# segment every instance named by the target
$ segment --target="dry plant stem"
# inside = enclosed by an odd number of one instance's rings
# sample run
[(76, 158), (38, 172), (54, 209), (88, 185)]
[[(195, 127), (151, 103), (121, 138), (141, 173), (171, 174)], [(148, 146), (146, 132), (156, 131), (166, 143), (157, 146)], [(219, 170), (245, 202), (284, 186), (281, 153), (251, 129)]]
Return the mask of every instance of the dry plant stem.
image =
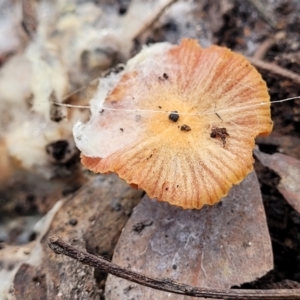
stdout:
[(294, 299), (292, 300), (300, 299), (300, 289), (282, 290), (284, 289), (272, 290), (232, 290), (210, 289), (205, 289), (191, 286), (177, 282), (167, 278), (165, 279), (161, 279), (151, 278), (146, 276), (121, 267), (98, 256), (95, 256), (77, 249), (64, 241), (58, 237), (50, 237), (48, 241), (49, 247), (57, 254), (62, 254), (77, 260), (96, 269), (107, 272), (118, 277), (155, 289), (176, 294), (187, 295), (195, 297), (203, 297), (211, 299), (239, 299), (243, 300), (254, 299)]
[(31, 37), (35, 34), (37, 27), (36, 13), (35, 12), (34, 5), (32, 2), (32, 0), (22, 0), (22, 10), (23, 18), (22, 23), (23, 27), (27, 34)]
[(286, 70), (286, 69), (272, 63), (262, 61), (262, 60), (254, 58), (248, 57), (247, 59), (256, 67), (273, 73), (274, 74), (281, 75), (279, 76), (285, 77), (293, 81), (298, 84), (300, 84), (300, 75), (297, 74), (291, 71)]
[(162, 7), (161, 7), (154, 13), (152, 15), (149, 19), (145, 21), (142, 27), (138, 29), (138, 31), (134, 33), (133, 38), (134, 39), (136, 39), (144, 33), (147, 29), (151, 28), (154, 24), (160, 17), (165, 11), (167, 8), (177, 1), (178, 0), (167, 0)]
[(253, 58), (257, 59), (261, 59), (262, 60), (265, 56), (268, 51), (276, 42), (274, 38), (269, 38), (262, 42), (262, 43), (258, 48), (255, 53), (254, 52)]
[(273, 29), (276, 29), (277, 25), (277, 23), (273, 16), (271, 14), (266, 8), (266, 7), (261, 0), (248, 0), (248, 1), (257, 11), (265, 22), (269, 24)]

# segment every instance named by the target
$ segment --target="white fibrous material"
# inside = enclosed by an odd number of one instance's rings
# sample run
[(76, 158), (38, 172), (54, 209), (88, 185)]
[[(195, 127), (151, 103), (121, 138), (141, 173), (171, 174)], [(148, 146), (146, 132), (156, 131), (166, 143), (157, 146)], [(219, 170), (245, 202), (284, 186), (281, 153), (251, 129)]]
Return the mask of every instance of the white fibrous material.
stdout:
[[(150, 47), (146, 47), (137, 55), (128, 61), (124, 71), (118, 74), (113, 74), (100, 80), (97, 92), (90, 102), (92, 115), (89, 121), (85, 124), (80, 121), (76, 123), (73, 129), (73, 133), (76, 145), (83, 154), (90, 157), (99, 157), (104, 158), (113, 153), (131, 144), (140, 137), (145, 131), (144, 125), (146, 119), (153, 117), (157, 112), (149, 110), (138, 110), (139, 99), (146, 90), (136, 90), (133, 95), (127, 95), (125, 99), (117, 99), (122, 101), (122, 105), (115, 106), (110, 103), (106, 103), (105, 100), (120, 81), (120, 80), (126, 73), (135, 69), (141, 78), (146, 77), (148, 72), (155, 73), (157, 70), (157, 76), (161, 75), (160, 70), (162, 65), (166, 66), (166, 71), (168, 68), (161, 55), (157, 60), (157, 54), (165, 52), (173, 46), (167, 43), (160, 43)], [(131, 82), (130, 80), (125, 84), (134, 85), (134, 77)]]
[[(84, 122), (88, 116), (88, 110), (73, 113), (74, 109), (59, 110), (60, 115), (56, 118), (55, 110), (52, 103), (59, 105), (69, 95), (73, 92), (81, 89), (112, 66), (125, 61), (130, 57), (134, 39), (152, 23), (171, 0), (148, 1), (144, 3), (138, 0), (131, 1), (127, 13), (121, 16), (114, 6), (89, 2), (79, 3), (64, 0), (36, 2), (33, 6), (33, 11), (38, 25), (33, 35), (28, 37), (21, 26), (22, 16), (22, 8), (19, 3), (13, 4), (6, 0), (0, 0), (0, 26), (2, 34), (0, 38), (0, 55), (4, 53), (5, 61), (0, 70), (0, 141), (3, 145), (1, 153), (6, 153), (7, 158), (14, 158), (24, 169), (37, 171), (47, 177), (51, 177), (51, 158), (46, 152), (47, 145), (60, 139), (68, 140), (72, 139), (72, 126), (79, 118)], [(105, 108), (104, 101), (107, 95), (121, 77), (121, 73), (112, 75), (101, 80), (97, 94), (91, 102), (92, 114), (90, 125), (85, 126), (79, 123), (76, 127), (82, 138), (82, 143), (77, 138), (78, 144), (82, 147), (91, 144), (90, 151), (97, 151), (91, 149), (102, 149), (96, 141), (89, 137), (97, 131), (91, 124), (97, 124), (98, 112)], [(136, 127), (140, 128), (139, 123), (135, 122), (127, 126), (127, 133), (120, 135), (122, 126), (124, 120), (135, 120), (137, 114), (133, 112), (119, 111), (119, 120), (110, 131), (102, 134), (102, 143), (109, 152), (118, 145), (110, 145), (105, 137), (113, 130), (116, 137), (121, 146), (127, 143), (134, 135), (139, 133)], [(67, 103), (71, 105), (74, 98), (77, 105), (84, 99), (74, 97)], [(11, 51), (18, 53), (6, 58), (6, 53)], [(106, 120), (112, 111), (105, 111)], [(0, 162), (0, 168), (4, 168), (4, 163)], [(62, 120), (55, 124), (52, 120)], [(142, 54), (147, 56), (147, 49)], [(141, 113), (140, 115), (147, 117), (147, 114)], [(87, 130), (90, 126), (94, 130)]]
[[(121, 121), (117, 122), (114, 122), (113, 126), (107, 128), (98, 122), (99, 118), (92, 118), (88, 124), (83, 124), (79, 122), (75, 125), (73, 130), (75, 142), (78, 148), (86, 155), (92, 157), (105, 157), (131, 143), (141, 134), (142, 129), (136, 120), (136, 126), (133, 126), (135, 116), (139, 114), (131, 112), (127, 113), (123, 111), (113, 112), (104, 110), (103, 115), (105, 115), (104, 119), (109, 119), (111, 114), (117, 115)], [(114, 136), (113, 140), (109, 139), (108, 136)], [(131, 125), (126, 126), (127, 122)], [(124, 122), (125, 118), (128, 119)]]
[(63, 121), (59, 123), (49, 122), (44, 118), (33, 113), (27, 113), (22, 123), (14, 123), (5, 138), (6, 145), (10, 156), (18, 160), (23, 168), (29, 170), (33, 170), (47, 178), (51, 178), (52, 176), (51, 162), (49, 157), (46, 152), (46, 146), (54, 141), (61, 140), (65, 140), (69, 139), (72, 126), (72, 122)]
[[(110, 154), (110, 153), (131, 142), (139, 132), (140, 128), (131, 126), (124, 128), (125, 122), (132, 124), (136, 115), (134, 112), (121, 110), (109, 110), (104, 102), (107, 96), (119, 81), (123, 73), (119, 74), (113, 74), (106, 78), (100, 79), (98, 90), (95, 95), (91, 100), (91, 111), (92, 115), (90, 121), (84, 125), (81, 121), (76, 123), (73, 129), (74, 138), (77, 146), (84, 153), (89, 156), (99, 156), (104, 157)], [(108, 121), (113, 115), (118, 116), (116, 121), (112, 124)], [(111, 143), (109, 136), (113, 136), (115, 143)]]
[(17, 51), (21, 44), (24, 39), (24, 35), (20, 27), (22, 15), (21, 3), (17, 1), (0, 0), (0, 56), (4, 55), (11, 52)]
[(33, 96), (33, 110), (41, 114), (46, 118), (49, 118), (50, 106), (53, 104), (50, 102), (61, 102), (61, 101), (68, 90), (68, 81), (67, 70), (65, 69), (60, 61), (58, 54), (58, 49), (52, 45), (47, 45), (46, 41), (38, 39), (28, 47), (26, 55), (27, 59), (31, 62), (32, 69), (31, 78), (31, 89)]
[(144, 72), (146, 73), (150, 70), (148, 69), (145, 70), (143, 67), (143, 63), (147, 68), (147, 66), (153, 69), (156, 69), (159, 65), (160, 69), (162, 65), (159, 64), (163, 63), (161, 56), (159, 60), (157, 60), (156, 55), (165, 52), (169, 49), (173, 47), (170, 43), (164, 42), (162, 43), (158, 43), (151, 46), (150, 47), (146, 46), (135, 56), (128, 61), (126, 66), (126, 70), (129, 71), (135, 69), (138, 65), (141, 72)]
[[(41, 241), (45, 236), (48, 231), (54, 217), (61, 207), (65, 202), (65, 198), (56, 203), (53, 207), (35, 226), (35, 231), (37, 235), (36, 239), (30, 243), (25, 245), (17, 246), (8, 246), (1, 251), (2, 256), (1, 258), (5, 263), (0, 270), (0, 299), (11, 300), (16, 300), (15, 294), (11, 292), (11, 288), (13, 287), (14, 283), (15, 276), (21, 266), (25, 263), (29, 265), (37, 268), (41, 265), (43, 258), (44, 253), (42, 248)], [(9, 266), (13, 266), (12, 268)]]
[(12, 57), (0, 70), (0, 101), (1, 99), (0, 107), (0, 111), (2, 111), (4, 103), (7, 105), (16, 105), (19, 109), (21, 105), (23, 110), (26, 109), (26, 104), (24, 100), (30, 97), (31, 92), (30, 87), (31, 65), (29, 61), (25, 57), (23, 54), (19, 54)]

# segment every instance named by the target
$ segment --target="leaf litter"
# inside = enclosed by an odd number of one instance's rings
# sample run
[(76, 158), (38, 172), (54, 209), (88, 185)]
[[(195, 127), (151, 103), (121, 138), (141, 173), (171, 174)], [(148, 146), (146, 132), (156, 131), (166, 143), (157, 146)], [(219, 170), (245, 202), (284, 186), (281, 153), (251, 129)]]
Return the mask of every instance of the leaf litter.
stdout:
[[(134, 210), (123, 231), (114, 252), (113, 262), (119, 265), (155, 278), (169, 278), (176, 281), (205, 288), (226, 288), (255, 280), (263, 275), (273, 268), (273, 257), (271, 244), (258, 182), (255, 173), (253, 172), (239, 185), (234, 187), (221, 203), (211, 207), (207, 206), (200, 210), (187, 210), (151, 200), (146, 195)], [(109, 274), (106, 286), (106, 299), (110, 300), (117, 299), (165, 299), (166, 293), (147, 288), (127, 281)], [(147, 224), (139, 233), (134, 229), (136, 224)], [(172, 295), (172, 299), (193, 299), (187, 296)]]
[[(241, 51), (250, 56), (260, 43), (262, 37), (268, 35), (269, 31), (268, 27), (263, 24), (258, 16), (254, 14), (250, 15), (252, 10), (249, 10), (244, 2), (233, 3), (232, 1), (226, 1), (226, 4), (220, 8), (216, 8), (211, 4), (203, 3), (204, 6), (196, 6), (191, 2), (183, 3), (183, 1), (178, 1), (178, 7), (172, 7), (171, 13), (162, 16), (161, 20), (155, 25), (155, 30), (151, 31), (145, 32), (139, 37), (140, 44), (144, 44), (147, 38), (151, 39), (155, 42), (159, 39), (168, 40), (176, 44), (182, 36), (186, 36), (194, 38), (199, 38), (204, 44), (209, 45), (213, 42), (231, 47), (237, 51)], [(290, 108), (294, 105), (285, 105), (287, 109), (283, 112), (281, 106), (274, 105), (273, 111), (274, 111), (277, 122), (275, 122), (275, 130), (279, 129), (282, 134), (289, 134), (290, 132), (295, 135), (297, 134), (297, 114), (294, 108)], [(270, 87), (271, 96), (276, 99), (283, 99), (299, 95), (299, 89), (295, 91), (292, 85), (285, 80), (275, 77), (271, 74), (264, 74)], [(78, 88), (78, 82), (88, 82), (95, 74), (95, 69), (93, 68), (93, 72), (89, 72), (90, 62), (95, 60), (89, 60), (89, 55), (83, 55), (85, 62), (83, 65), (83, 77), (78, 76), (75, 65), (78, 67), (78, 65), (67, 62), (68, 66), (72, 65), (71, 71), (72, 77), (71, 83), (74, 84), (73, 87)], [(268, 53), (279, 53), (279, 57), (275, 58), (284, 66), (289, 67), (291, 63), (284, 55), (284, 59), (280, 59), (280, 52), (288, 51), (290, 49), (295, 49), (292, 51), (297, 51), (297, 46), (292, 41), (297, 39), (286, 36), (286, 44), (284, 44), (284, 40), (280, 40), (276, 46), (279, 49), (273, 49)], [(53, 134), (50, 130), (56, 130), (55, 126), (51, 126), (45, 143), (45, 139), (39, 142), (41, 151), (35, 153), (42, 153), (44, 150), (44, 145), (65, 137), (69, 138), (70, 128), (73, 126), (62, 126), (65, 131), (61, 136), (61, 128), (58, 129), (59, 134)], [(57, 177), (57, 171), (53, 172), (52, 168), (53, 166), (52, 157), (49, 165), (49, 158), (43, 159), (44, 153), (42, 156), (42, 162), (40, 170), (40, 174), (47, 174), (48, 178)], [(17, 112), (12, 116), (21, 117), (16, 124), (22, 124), (23, 120), (34, 118), (32, 123), (37, 116), (33, 114), (27, 114), (27, 106), (17, 104), (13, 109), (18, 107)], [(5, 165), (4, 171), (8, 170), (3, 177), (3, 183), (10, 177), (11, 171), (14, 172), (10, 164), (6, 159), (3, 159), (3, 165)], [(14, 94), (24, 95), (28, 96), (28, 91), (30, 95), (30, 88), (28, 88), (28, 81), (25, 77), (26, 80), (17, 80), (25, 85), (21, 86), (23, 92)], [(220, 16), (215, 24), (215, 27), (210, 27), (212, 18), (219, 10)], [(145, 231), (152, 227), (152, 224), (147, 226), (146, 225), (152, 223), (141, 219), (141, 222), (146, 224), (142, 231), (141, 230), (140, 235), (143, 235)], [(36, 129), (41, 124), (47, 124), (43, 118), (40, 124), (40, 116), (39, 115), (32, 129)], [(30, 267), (23, 266), (20, 270), (19, 277), (24, 278), (21, 273), (28, 274)], [(178, 16), (184, 6), (187, 10), (186, 19)], [(36, 170), (36, 166), (31, 163), (24, 166), (31, 172)], [(72, 106), (72, 100), (76, 104), (80, 99), (76, 95), (68, 98)], [(57, 225), (58, 234), (62, 235), (65, 225)], [(54, 256), (53, 264), (66, 263), (67, 260), (59, 261)], [(4, 55), (1, 54), (0, 61), (5, 62), (8, 56), (4, 53)], [(69, 117), (76, 119), (77, 118), (76, 113), (69, 111)], [(8, 125), (2, 121), (7, 118), (8, 115), (4, 113), (1, 121), (3, 126)], [(28, 154), (33, 149), (36, 144), (29, 144), (28, 149)], [(278, 6), (282, 5), (281, 11), (286, 11), (289, 9), (279, 2)], [(110, 58), (105, 57), (104, 61), (108, 64), (104, 68), (111, 63)], [(60, 102), (60, 100), (55, 98), (50, 98), (51, 101)], [(293, 64), (292, 67), (297, 72), (297, 64)], [(4, 145), (4, 158), (6, 154), (7, 149)], [(17, 47), (18, 43), (12, 43), (12, 47)], [(71, 270), (73, 261), (69, 261), (69, 265)], [(85, 95), (81, 95), (85, 102), (87, 98)], [(288, 34), (290, 36), (294, 33), (292, 29)], [(74, 278), (73, 286), (76, 286), (76, 278)], [(243, 36), (243, 38), (236, 39), (235, 36)], [(280, 87), (276, 86), (276, 82), (280, 82)], [(130, 46), (134, 41), (128, 40)], [(75, 219), (73, 219), (71, 223), (76, 224)], [(190, 21), (194, 26), (187, 25)], [(283, 24), (289, 22), (289, 20), (287, 21), (283, 20)], [(4, 126), (4, 133), (8, 129)], [(297, 275), (295, 272), (295, 277), (291, 277), (295, 280)], [(138, 51), (138, 42), (135, 51)], [(271, 54), (271, 58), (274, 59), (274, 54)], [(244, 17), (240, 19), (239, 15), (243, 15)], [(253, 34), (248, 33), (253, 29)], [(245, 268), (242, 273), (247, 273)], [(67, 282), (62, 285), (67, 287)], [(89, 53), (95, 53), (92, 49)], [(47, 171), (50, 165), (50, 173)], [(248, 247), (253, 251), (254, 247)], [(21, 291), (22, 284), (18, 290)], [(235, 22), (242, 22), (239, 25)], [(243, 27), (244, 32), (240, 33)], [(9, 90), (14, 91), (14, 87)], [(86, 114), (82, 117), (86, 119)], [(261, 249), (257, 248), (255, 250), (259, 251)], [(59, 296), (64, 297), (64, 295), (59, 294)], [(128, 48), (124, 47), (126, 52)], [(78, 245), (84, 245), (80, 242)], [(45, 115), (49, 114), (48, 110)], [(277, 10), (275, 14), (279, 14)], [(14, 66), (18, 66), (17, 62)], [(60, 74), (64, 74), (62, 70)], [(26, 114), (22, 113), (26, 110)], [(29, 135), (29, 139), (33, 138)], [(26, 161), (26, 157), (22, 159)], [(94, 207), (94, 203), (90, 205)], [(119, 207), (117, 203), (115, 207)], [(93, 221), (97, 222), (97, 218)], [(177, 273), (175, 269), (173, 273)], [(175, 21), (180, 19), (180, 22)], [(64, 111), (63, 116), (66, 116)], [(23, 261), (26, 265), (26, 260)], [(294, 9), (296, 13), (298, 10)], [(68, 17), (73, 15), (71, 13)], [(298, 23), (296, 19), (295, 24)], [(89, 103), (86, 101), (85, 105)], [(69, 235), (73, 237), (72, 233)], [(143, 251), (148, 250), (144, 248)], [(204, 268), (205, 271), (209, 269)], [(26, 65), (27, 61), (23, 64)], [(98, 251), (95, 247), (95, 251)], [(230, 283), (234, 285), (235, 283)]]
[(271, 169), (279, 175), (281, 179), (277, 187), (280, 192), (294, 209), (300, 213), (300, 186), (299, 182), (300, 174), (300, 161), (292, 157), (279, 153), (277, 153), (270, 155), (262, 152), (255, 148), (254, 153), (255, 155), (260, 161), (263, 165)]

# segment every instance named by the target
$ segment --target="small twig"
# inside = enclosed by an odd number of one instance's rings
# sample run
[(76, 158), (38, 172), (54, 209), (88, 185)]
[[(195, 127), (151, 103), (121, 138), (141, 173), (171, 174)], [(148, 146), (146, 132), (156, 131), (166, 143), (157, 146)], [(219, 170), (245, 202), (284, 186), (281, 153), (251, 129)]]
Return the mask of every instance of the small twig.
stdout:
[(164, 2), (151, 16), (147, 21), (146, 19), (142, 27), (137, 30), (138, 31), (133, 34), (133, 39), (137, 39), (140, 36), (147, 30), (152, 27), (157, 20), (158, 20), (168, 7), (175, 3), (178, 0), (165, 0), (165, 4)]
[(264, 4), (263, 1), (259, 0), (248, 0), (248, 1), (257, 11), (265, 22), (269, 24), (273, 29), (276, 29), (277, 25), (277, 23), (274, 17), (266, 8), (265, 2)]
[(63, 254), (79, 261), (96, 269), (107, 272), (118, 277), (155, 289), (176, 294), (193, 296), (194, 297), (203, 297), (213, 299), (236, 299), (245, 300), (256, 299), (263, 300), (272, 299), (291, 299), (295, 300), (300, 299), (300, 290), (296, 289), (284, 290), (286, 289), (270, 290), (232, 290), (210, 289), (205, 289), (191, 286), (174, 281), (170, 279), (158, 279), (149, 277), (119, 266), (98, 256), (95, 256), (77, 249), (64, 241), (58, 237), (50, 237), (48, 243), (50, 248), (57, 254)]
[(262, 61), (262, 60), (254, 58), (248, 57), (246, 58), (256, 67), (273, 73), (274, 74), (281, 75), (279, 76), (285, 77), (293, 81), (298, 84), (300, 84), (300, 75), (298, 75), (298, 74), (281, 67), (272, 63)]
[(268, 51), (276, 42), (274, 38), (269, 38), (265, 40), (264, 40), (254, 53), (253, 58), (258, 59), (263, 59)]
[(22, 12), (23, 16), (22, 25), (26, 33), (32, 38), (36, 32), (37, 26), (37, 22), (35, 10), (33, 6), (32, 0), (22, 0)]

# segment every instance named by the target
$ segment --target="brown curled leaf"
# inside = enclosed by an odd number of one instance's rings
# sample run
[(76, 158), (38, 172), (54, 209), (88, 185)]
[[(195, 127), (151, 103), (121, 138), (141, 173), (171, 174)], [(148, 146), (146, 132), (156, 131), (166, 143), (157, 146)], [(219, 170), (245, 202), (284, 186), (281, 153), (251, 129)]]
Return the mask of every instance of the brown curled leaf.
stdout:
[(300, 213), (300, 161), (296, 159), (289, 156), (278, 153), (271, 155), (262, 152), (256, 149), (254, 152), (256, 157), (258, 158), (263, 165), (271, 169), (279, 175), (281, 179), (277, 187), (280, 192), (294, 209)]

